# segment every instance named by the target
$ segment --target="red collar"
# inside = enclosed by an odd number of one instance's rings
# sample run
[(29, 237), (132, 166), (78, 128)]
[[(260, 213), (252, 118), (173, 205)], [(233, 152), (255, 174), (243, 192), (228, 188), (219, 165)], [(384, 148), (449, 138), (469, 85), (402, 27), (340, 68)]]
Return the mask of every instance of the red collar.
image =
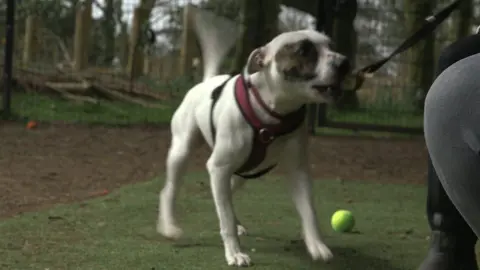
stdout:
[[(274, 141), (277, 137), (291, 133), (301, 126), (304, 120), (306, 112), (306, 106), (303, 106), (297, 110), (286, 115), (281, 115), (269, 109), (261, 98), (256, 88), (250, 84), (247, 83), (241, 74), (235, 82), (235, 97), (237, 104), (245, 119), (254, 130), (253, 142), (250, 154), (245, 162), (236, 172), (237, 175), (246, 178), (257, 178), (267, 173), (277, 165), (272, 165), (269, 167), (251, 175), (246, 175), (243, 173), (253, 170), (259, 166), (265, 160), (268, 145)], [(262, 107), (266, 111), (273, 117), (280, 121), (278, 124), (267, 124), (263, 123), (256, 114), (252, 106), (249, 93), (251, 91), (253, 96)]]
[[(241, 74), (237, 79), (235, 85), (235, 97), (238, 105), (243, 115), (247, 121), (260, 136), (262, 141), (265, 143), (269, 143), (279, 136), (285, 135), (294, 131), (301, 125), (305, 117), (306, 110), (306, 106), (303, 106), (297, 110), (286, 115), (282, 115), (270, 109), (261, 98), (257, 89), (246, 81), (244, 77)], [(253, 96), (260, 105), (271, 117), (275, 118), (280, 122), (277, 124), (267, 124), (263, 123), (256, 114), (251, 103), (249, 92), (252, 92)]]

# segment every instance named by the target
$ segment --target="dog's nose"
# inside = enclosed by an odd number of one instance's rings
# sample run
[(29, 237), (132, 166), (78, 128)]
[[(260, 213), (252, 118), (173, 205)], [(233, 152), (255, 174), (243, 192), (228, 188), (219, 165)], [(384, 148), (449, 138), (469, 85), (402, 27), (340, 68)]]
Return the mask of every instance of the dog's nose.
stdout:
[(349, 73), (351, 68), (350, 61), (346, 57), (339, 61), (338, 67), (338, 71), (339, 75), (343, 77)]

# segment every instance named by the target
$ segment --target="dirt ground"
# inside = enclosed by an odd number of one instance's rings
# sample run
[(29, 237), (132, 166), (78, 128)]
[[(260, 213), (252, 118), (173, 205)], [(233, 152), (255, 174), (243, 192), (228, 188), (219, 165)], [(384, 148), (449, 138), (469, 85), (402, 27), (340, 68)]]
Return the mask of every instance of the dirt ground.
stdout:
[[(0, 123), (0, 219), (23, 212), (45, 207), (61, 202), (76, 201), (98, 195), (104, 190), (111, 190), (123, 185), (148, 180), (164, 172), (164, 160), (169, 143), (169, 133), (167, 129), (158, 127), (144, 127), (114, 128), (71, 125), (40, 125), (36, 130), (26, 130), (23, 125), (10, 123)], [(311, 154), (311, 162), (315, 178), (338, 178), (342, 179), (404, 183), (424, 183), (426, 175), (426, 149), (421, 137), (417, 139), (378, 139), (343, 137), (316, 137), (312, 139)], [(198, 150), (190, 166), (190, 170), (203, 169), (208, 152), (207, 148)]]

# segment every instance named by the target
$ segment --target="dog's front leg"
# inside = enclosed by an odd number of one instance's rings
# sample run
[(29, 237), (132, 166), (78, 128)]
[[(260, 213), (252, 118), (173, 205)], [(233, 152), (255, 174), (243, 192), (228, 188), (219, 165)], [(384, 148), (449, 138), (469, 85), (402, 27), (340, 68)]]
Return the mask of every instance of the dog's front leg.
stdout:
[(241, 251), (238, 235), (237, 236), (236, 217), (234, 210), (232, 200), (231, 182), (230, 180), (233, 174), (233, 170), (229, 164), (225, 164), (223, 159), (218, 159), (219, 155), (214, 151), (207, 163), (207, 167), (210, 177), (211, 187), (220, 226), (220, 232), (223, 242), (225, 251), (225, 255), (228, 265), (239, 266), (248, 266), (251, 264), (251, 260), (249, 256)]
[(301, 219), (302, 227), (302, 231), (307, 249), (314, 260), (321, 259), (325, 261), (329, 260), (333, 257), (332, 253), (322, 240), (320, 234), (318, 226), (316, 211), (313, 204), (312, 183), (309, 168), (307, 148), (307, 143), (308, 137), (306, 133), (295, 138), (290, 144), (290, 158), (288, 162), (290, 166), (290, 176), (292, 184), (292, 194), (294, 203)]
[[(232, 195), (234, 194), (245, 185), (246, 181), (247, 180), (243, 178), (236, 175), (233, 175), (231, 179), (231, 187)], [(237, 216), (234, 218), (236, 219), (237, 233), (240, 236), (248, 234), (246, 229), (241, 223)]]

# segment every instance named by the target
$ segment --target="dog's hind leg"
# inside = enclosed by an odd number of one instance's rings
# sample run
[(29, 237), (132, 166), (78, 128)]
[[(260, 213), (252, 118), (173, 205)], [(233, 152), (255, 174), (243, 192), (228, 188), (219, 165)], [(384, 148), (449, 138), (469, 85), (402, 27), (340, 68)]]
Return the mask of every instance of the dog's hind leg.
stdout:
[(175, 202), (178, 191), (183, 182), (183, 178), (191, 151), (195, 149), (200, 144), (202, 139), (200, 131), (193, 121), (188, 125), (183, 125), (181, 128), (179, 122), (174, 119), (172, 121), (172, 139), (170, 148), (168, 152), (166, 163), (166, 178), (164, 186), (159, 196), (159, 211), (158, 216), (157, 231), (167, 238), (176, 239), (180, 237), (182, 233), (182, 231), (177, 225), (175, 217)]
[[(246, 182), (247, 179), (234, 175), (231, 179), (231, 185), (232, 195), (243, 187)], [(238, 218), (236, 214), (235, 215), (235, 220), (237, 228), (237, 233), (239, 236), (248, 234), (246, 229), (241, 223)]]

